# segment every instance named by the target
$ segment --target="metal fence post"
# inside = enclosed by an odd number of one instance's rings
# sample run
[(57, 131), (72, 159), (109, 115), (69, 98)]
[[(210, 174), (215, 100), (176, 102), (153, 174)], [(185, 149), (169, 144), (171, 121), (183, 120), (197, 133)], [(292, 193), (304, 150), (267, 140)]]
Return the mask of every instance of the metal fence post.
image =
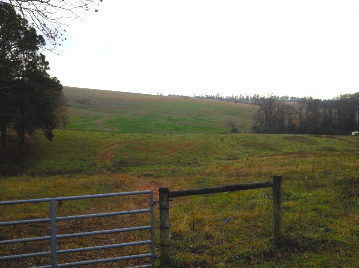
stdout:
[(282, 176), (273, 176), (273, 228), (273, 235), (274, 241), (278, 241), (282, 236), (281, 230), (282, 228)]
[(56, 204), (55, 199), (51, 199), (50, 202), (50, 230), (51, 236), (50, 234), (51, 252), (51, 266), (52, 268), (56, 268), (57, 266), (56, 238)]
[(160, 236), (161, 258), (161, 267), (165, 267), (170, 265), (170, 239), (169, 218), (169, 188), (161, 188), (159, 189), (160, 213)]
[(155, 267), (155, 241), (154, 224), (154, 196), (153, 191), (151, 191), (150, 196), (150, 201), (151, 217), (151, 263), (152, 267)]

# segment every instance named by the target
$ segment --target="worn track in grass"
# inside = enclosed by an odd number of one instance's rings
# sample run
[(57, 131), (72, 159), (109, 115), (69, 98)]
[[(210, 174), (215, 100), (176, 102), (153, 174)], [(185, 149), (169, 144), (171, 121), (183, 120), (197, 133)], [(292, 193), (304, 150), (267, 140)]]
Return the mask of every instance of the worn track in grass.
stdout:
[(131, 141), (116, 143), (102, 149), (100, 153), (98, 154), (97, 159), (98, 163), (102, 165), (107, 162), (109, 164), (111, 164), (112, 157), (114, 152), (118, 149), (129, 144), (136, 142), (138, 140), (133, 140)]

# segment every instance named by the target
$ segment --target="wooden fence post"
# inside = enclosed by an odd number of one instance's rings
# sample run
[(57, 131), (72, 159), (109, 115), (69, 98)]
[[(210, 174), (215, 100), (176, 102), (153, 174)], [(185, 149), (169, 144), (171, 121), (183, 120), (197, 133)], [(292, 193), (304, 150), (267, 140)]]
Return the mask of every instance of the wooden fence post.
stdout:
[(160, 213), (160, 238), (161, 260), (161, 267), (165, 267), (170, 265), (170, 239), (169, 218), (169, 188), (159, 188)]
[(281, 239), (282, 235), (281, 231), (282, 227), (282, 176), (273, 176), (273, 184), (274, 182), (273, 189), (273, 235), (274, 241), (277, 241)]

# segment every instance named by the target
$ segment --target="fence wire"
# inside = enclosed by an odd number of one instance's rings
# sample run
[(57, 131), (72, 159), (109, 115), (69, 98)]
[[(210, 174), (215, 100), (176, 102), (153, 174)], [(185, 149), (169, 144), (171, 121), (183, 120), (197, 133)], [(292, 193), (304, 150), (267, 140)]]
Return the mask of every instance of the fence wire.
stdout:
[(247, 191), (232, 192), (195, 196), (175, 198), (170, 200), (170, 214), (171, 246), (172, 258), (174, 262), (179, 261), (183, 264), (188, 260), (195, 263), (204, 267), (210, 267), (215, 264), (226, 263), (226, 260), (218, 260), (216, 256), (226, 256), (232, 263), (234, 258), (239, 258), (241, 252), (245, 252), (256, 247), (259, 240), (262, 241), (268, 241), (272, 238), (273, 232), (273, 220), (272, 216), (273, 202), (273, 188), (266, 188)]

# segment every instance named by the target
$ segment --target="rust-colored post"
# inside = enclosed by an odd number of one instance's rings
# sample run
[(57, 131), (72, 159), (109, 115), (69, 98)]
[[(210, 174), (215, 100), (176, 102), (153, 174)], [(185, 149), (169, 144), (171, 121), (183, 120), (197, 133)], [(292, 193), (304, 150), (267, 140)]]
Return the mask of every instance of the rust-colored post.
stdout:
[(170, 239), (169, 218), (169, 188), (159, 188), (160, 214), (160, 238), (161, 260), (161, 267), (166, 267), (170, 266)]
[(277, 241), (281, 239), (282, 235), (281, 231), (282, 227), (282, 176), (273, 176), (273, 184), (274, 182), (273, 189), (273, 235), (274, 241)]

